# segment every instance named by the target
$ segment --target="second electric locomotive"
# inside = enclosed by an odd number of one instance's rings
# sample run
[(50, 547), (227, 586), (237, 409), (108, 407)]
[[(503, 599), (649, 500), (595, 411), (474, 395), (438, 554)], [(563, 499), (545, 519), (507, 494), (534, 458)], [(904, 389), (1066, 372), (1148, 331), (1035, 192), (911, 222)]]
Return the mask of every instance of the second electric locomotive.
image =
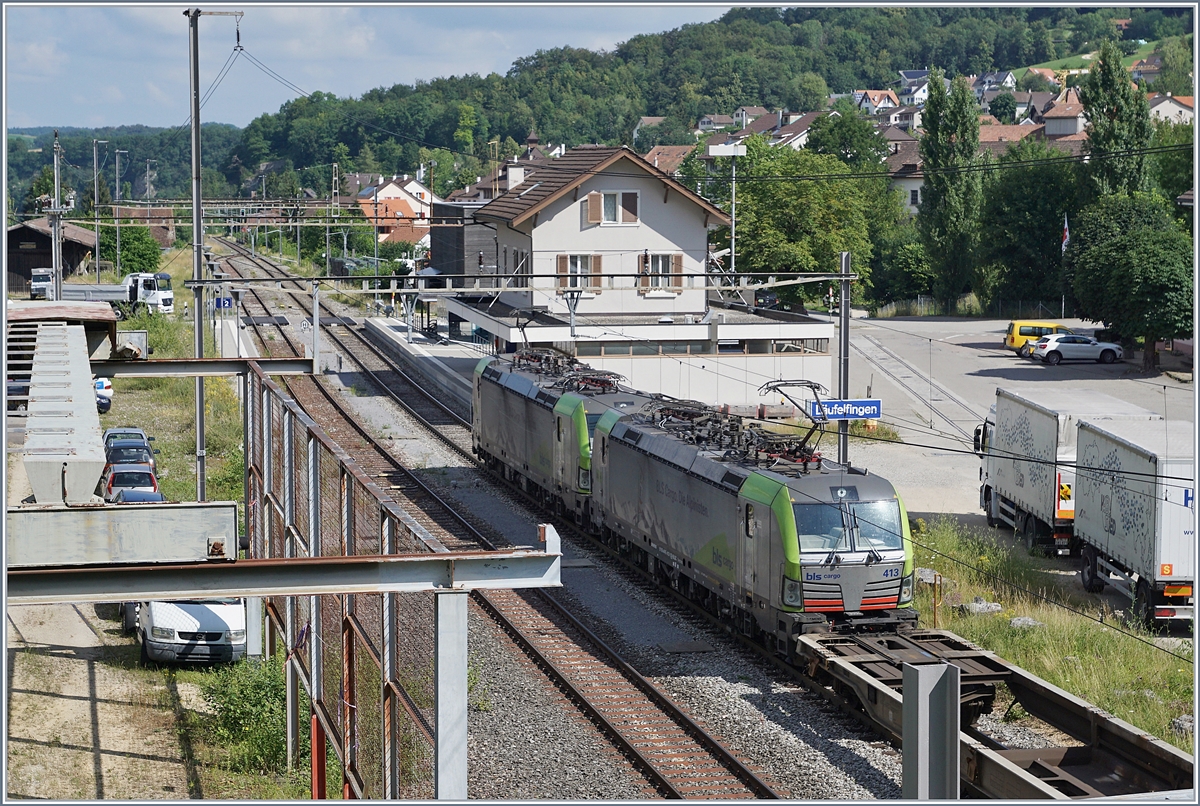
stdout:
[(549, 350), (524, 350), (510, 362), (487, 357), (476, 368), (473, 387), (473, 439), (475, 452), (485, 463), (674, 587), (751, 635), (786, 652), (796, 635), (849, 625), (891, 627), (915, 624), (912, 549), (905, 507), (889, 482), (864, 470), (826, 460), (809, 445), (809, 437), (717, 411), (702, 404), (635, 392), (622, 386), (614, 373), (594, 370)]

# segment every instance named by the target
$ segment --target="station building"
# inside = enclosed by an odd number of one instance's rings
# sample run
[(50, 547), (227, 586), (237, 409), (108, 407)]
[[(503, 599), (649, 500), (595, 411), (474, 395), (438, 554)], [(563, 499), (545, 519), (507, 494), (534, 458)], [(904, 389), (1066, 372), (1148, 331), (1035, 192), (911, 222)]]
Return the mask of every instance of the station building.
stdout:
[(471, 213), (472, 225), (492, 229), (492, 253), (472, 262), (467, 254), (453, 283), (464, 291), (443, 298), (453, 338), (474, 338), (496, 352), (510, 352), (523, 345), (555, 347), (595, 367), (619, 372), (637, 389), (738, 408), (780, 403), (758, 395), (760, 385), (775, 379), (806, 379), (831, 387), (833, 324), (803, 314), (764, 310), (748, 303), (716, 299), (706, 276), (709, 230), (730, 223), (725, 213), (625, 147), (580, 146), (544, 163), (508, 166), (506, 190)]

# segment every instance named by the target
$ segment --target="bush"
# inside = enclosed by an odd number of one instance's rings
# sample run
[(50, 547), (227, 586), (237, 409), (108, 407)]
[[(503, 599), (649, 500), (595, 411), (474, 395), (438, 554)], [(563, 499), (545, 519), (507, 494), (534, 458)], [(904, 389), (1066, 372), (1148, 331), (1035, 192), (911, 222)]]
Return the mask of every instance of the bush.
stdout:
[[(286, 722), (286, 686), (282, 658), (277, 655), (266, 661), (246, 661), (217, 669), (203, 685), (204, 698), (214, 712), (212, 727), (214, 738), (228, 749), (226, 766), (241, 772), (285, 773), (287, 769)], [(301, 729), (299, 735), (301, 757), (308, 754), (309, 730)], [(300, 725), (307, 725), (309, 718), (306, 697), (300, 697)]]

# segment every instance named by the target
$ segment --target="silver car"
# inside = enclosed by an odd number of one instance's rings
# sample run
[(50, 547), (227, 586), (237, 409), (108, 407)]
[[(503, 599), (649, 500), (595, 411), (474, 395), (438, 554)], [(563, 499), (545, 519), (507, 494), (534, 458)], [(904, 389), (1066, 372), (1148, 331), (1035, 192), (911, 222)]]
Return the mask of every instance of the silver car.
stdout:
[(1031, 349), (1030, 357), (1055, 366), (1065, 360), (1088, 360), (1108, 364), (1124, 357), (1122, 347), (1116, 343), (1102, 342), (1086, 336), (1070, 334), (1056, 334), (1042, 337)]
[(101, 478), (97, 494), (102, 496), (106, 502), (113, 503), (120, 492), (124, 490), (138, 490), (150, 492), (159, 492), (156, 476), (149, 466), (144, 464), (115, 464), (109, 466)]

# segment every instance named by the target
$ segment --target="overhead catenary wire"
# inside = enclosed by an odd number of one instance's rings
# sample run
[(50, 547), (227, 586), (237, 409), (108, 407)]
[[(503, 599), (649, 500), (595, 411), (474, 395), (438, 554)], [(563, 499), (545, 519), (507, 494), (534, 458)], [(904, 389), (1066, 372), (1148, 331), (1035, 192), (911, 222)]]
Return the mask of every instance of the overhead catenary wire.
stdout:
[[(982, 568), (921, 542), (910, 534), (908, 539), (913, 545), (942, 557), (957, 565), (981, 575), (1012, 590), (1040, 600), (1050, 605), (1064, 610), (1072, 614), (1096, 623), (1185, 662), (1192, 663), (1192, 659), (1174, 652), (1140, 636), (1055, 599), (1037, 591), (1032, 590), (986, 569)], [(856, 519), (892, 536), (904, 539), (904, 534), (884, 525), (871, 521), (868, 516), (856, 514)], [(809, 498), (817, 504), (839, 509), (843, 506), (837, 502), (827, 501), (807, 492), (789, 487), (789, 492)]]

